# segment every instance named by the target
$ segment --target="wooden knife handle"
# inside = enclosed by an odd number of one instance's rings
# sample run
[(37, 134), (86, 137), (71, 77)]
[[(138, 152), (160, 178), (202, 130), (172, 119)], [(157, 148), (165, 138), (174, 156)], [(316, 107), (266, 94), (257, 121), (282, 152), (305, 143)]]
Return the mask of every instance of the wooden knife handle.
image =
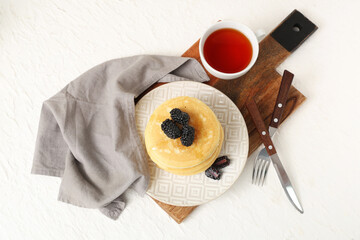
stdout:
[(280, 124), (281, 118), (285, 108), (287, 98), (293, 79), (294, 75), (290, 72), (286, 70), (285, 70), (282, 78), (281, 83), (276, 101), (271, 119), (270, 126), (276, 128), (278, 128), (279, 124)]
[(269, 155), (270, 156), (277, 153), (276, 152), (276, 151), (271, 139), (271, 138), (263, 120), (256, 104), (253, 98), (249, 98), (246, 103), (246, 106), (250, 114), (259, 134), (266, 149)]

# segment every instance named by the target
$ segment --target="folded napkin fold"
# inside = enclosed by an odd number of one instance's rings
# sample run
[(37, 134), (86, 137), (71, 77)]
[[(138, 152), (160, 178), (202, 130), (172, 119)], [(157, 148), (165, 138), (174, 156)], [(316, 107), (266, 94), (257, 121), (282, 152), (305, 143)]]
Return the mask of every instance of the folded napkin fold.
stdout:
[(201, 82), (209, 80), (201, 65), (194, 59), (188, 58), (144, 55), (112, 60), (99, 65), (86, 72), (70, 83), (58, 93), (43, 103), (38, 131), (32, 170), (32, 174), (38, 174), (61, 177), (62, 179), (58, 196), (58, 200), (82, 207), (89, 208), (99, 208), (102, 213), (113, 219), (117, 219), (125, 206), (121, 196), (128, 188), (132, 188), (142, 196), (146, 191), (149, 181), (149, 175), (146, 154), (136, 130), (135, 119), (135, 108), (134, 99), (155, 82), (167, 82), (185, 80), (192, 80)]

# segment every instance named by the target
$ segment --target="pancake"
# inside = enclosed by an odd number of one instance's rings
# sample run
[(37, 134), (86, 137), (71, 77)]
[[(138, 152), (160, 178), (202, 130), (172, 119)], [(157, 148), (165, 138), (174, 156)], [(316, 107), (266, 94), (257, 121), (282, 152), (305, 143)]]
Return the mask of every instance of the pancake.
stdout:
[(205, 162), (208, 162), (209, 159), (213, 157), (214, 154), (217, 150), (219, 146), (221, 147), (223, 140), (224, 135), (222, 127), (220, 126), (221, 133), (218, 145), (213, 154), (212, 154), (207, 158), (201, 161), (202, 160), (197, 161), (199, 162), (191, 166), (186, 165), (185, 167), (184, 165), (178, 166), (181, 164), (169, 162), (165, 162), (165, 163), (160, 160), (156, 158), (156, 156), (151, 157), (150, 152), (149, 154), (150, 158), (158, 165), (162, 166), (165, 171), (165, 168), (170, 169), (184, 169), (194, 167), (199, 165)]
[(197, 165), (193, 167), (187, 168), (171, 168), (167, 167), (155, 162), (159, 168), (160, 168), (168, 172), (178, 175), (194, 175), (203, 172), (207, 169), (212, 165), (219, 155), (222, 148), (223, 139), (223, 129), (222, 131), (222, 135), (220, 143), (218, 147), (214, 153), (211, 157), (200, 164)]
[[(189, 168), (200, 164), (204, 162), (212, 156), (218, 148), (221, 136), (221, 125), (213, 111), (205, 104), (196, 98), (182, 96), (168, 100), (159, 106), (153, 113), (150, 118), (145, 130), (145, 141), (146, 149), (151, 159), (159, 164), (159, 165), (170, 168)], [(188, 147), (182, 145), (180, 139), (171, 139), (167, 137), (161, 129), (161, 123), (168, 118), (170, 118), (170, 112), (173, 108), (177, 108), (189, 114), (190, 118), (189, 124), (195, 128), (195, 138), (193, 144)]]

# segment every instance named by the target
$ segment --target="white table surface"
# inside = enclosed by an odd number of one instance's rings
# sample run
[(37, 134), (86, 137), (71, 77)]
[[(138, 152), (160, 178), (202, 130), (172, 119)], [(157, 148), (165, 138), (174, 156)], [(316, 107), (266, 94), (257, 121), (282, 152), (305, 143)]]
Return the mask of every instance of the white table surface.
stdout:
[[(294, 1), (264, 1), (199, 0), (193, 1), (151, 0), (107, 0), (70, 1), (0, 0), (0, 157), (0, 239), (265, 239), (360, 239), (360, 120), (360, 60), (360, 8), (359, 1), (300, 0)], [(180, 55), (197, 40), (205, 29), (219, 19), (231, 19), (240, 21), (253, 29), (263, 28), (268, 33), (295, 8), (299, 10), (318, 25), (319, 29), (277, 69), (280, 73), (286, 68), (295, 74), (294, 84), (308, 99), (280, 128), (275, 142), (285, 166), (298, 192), (305, 211), (304, 215), (299, 214), (288, 201), (279, 183), (275, 172), (271, 167), (265, 187), (261, 188), (251, 185), (252, 155), (243, 173), (233, 187), (221, 197), (196, 209), (180, 226), (176, 223), (147, 196), (142, 198), (132, 191), (127, 196), (127, 207), (118, 221), (110, 220), (96, 210), (84, 209), (56, 201), (60, 179), (30, 174), (40, 111), (42, 102), (57, 92), (70, 81), (88, 69), (106, 60), (138, 54)]]

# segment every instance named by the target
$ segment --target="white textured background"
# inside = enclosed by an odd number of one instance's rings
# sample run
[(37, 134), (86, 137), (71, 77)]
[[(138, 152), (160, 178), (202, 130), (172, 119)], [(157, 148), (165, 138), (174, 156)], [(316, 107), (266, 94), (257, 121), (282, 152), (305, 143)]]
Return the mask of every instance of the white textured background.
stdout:
[[(102, 0), (70, 1), (0, 0), (0, 202), (0, 239), (265, 239), (360, 239), (360, 127), (359, 60), (360, 52), (359, 1), (300, 0), (296, 1), (268, 0), (237, 1), (233, 0), (195, 0), (191, 1), (153, 0), (118, 1)], [(128, 206), (118, 221), (112, 221), (95, 210), (82, 209), (56, 201), (60, 180), (56, 178), (30, 175), (34, 147), (41, 105), (43, 101), (57, 92), (70, 81), (91, 67), (109, 59), (138, 54), (155, 54), (180, 55), (197, 40), (205, 29), (219, 19), (231, 19), (238, 20), (254, 29), (262, 28), (269, 32), (295, 8), (299, 9), (320, 27), (315, 34), (279, 67), (279, 72), (286, 68), (295, 73), (294, 85), (309, 98), (286, 122), (280, 129), (276, 142), (278, 150), (299, 194), (306, 213), (302, 216), (291, 206), (281, 188), (274, 170), (270, 171), (265, 188), (250, 185), (252, 162), (246, 166), (245, 170), (233, 187), (220, 198), (196, 209), (181, 225), (177, 224), (148, 197), (140, 198), (133, 192), (128, 195)]]

